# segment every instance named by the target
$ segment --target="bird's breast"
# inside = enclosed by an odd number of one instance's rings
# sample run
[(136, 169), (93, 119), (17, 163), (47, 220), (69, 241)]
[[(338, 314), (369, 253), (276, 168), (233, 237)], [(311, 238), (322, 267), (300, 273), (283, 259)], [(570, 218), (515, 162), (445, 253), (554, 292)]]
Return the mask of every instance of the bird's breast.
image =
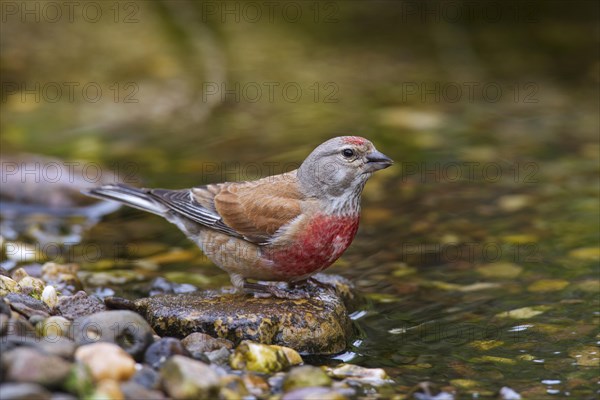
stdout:
[(317, 214), (305, 221), (300, 221), (296, 227), (291, 227), (294, 232), (289, 236), (286, 245), (278, 245), (265, 249), (263, 255), (273, 263), (273, 267), (286, 278), (307, 276), (328, 267), (341, 256), (351, 243), (357, 231), (359, 223), (359, 215), (343, 216)]

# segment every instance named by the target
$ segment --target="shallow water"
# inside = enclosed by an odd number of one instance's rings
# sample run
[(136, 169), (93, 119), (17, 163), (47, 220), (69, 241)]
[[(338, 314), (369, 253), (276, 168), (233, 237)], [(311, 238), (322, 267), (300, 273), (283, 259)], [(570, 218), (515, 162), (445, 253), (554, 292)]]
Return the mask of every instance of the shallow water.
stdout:
[[(339, 133), (363, 134), (397, 162), (394, 166), (375, 175), (365, 188), (361, 226), (356, 239), (344, 256), (328, 271), (352, 278), (368, 301), (355, 320), (359, 334), (351, 350), (338, 358), (365, 366), (386, 368), (402, 393), (421, 381), (431, 381), (440, 387), (451, 386), (471, 396), (492, 396), (507, 385), (527, 398), (593, 398), (597, 394), (599, 323), (599, 164), (596, 38), (597, 26), (592, 1), (571, 5), (506, 3), (497, 22), (485, 17), (483, 6), (459, 4), (475, 16), (454, 21), (437, 2), (428, 15), (387, 3), (298, 3), (305, 17), (295, 22), (276, 14), (251, 23), (239, 8), (239, 22), (195, 3), (136, 3), (138, 23), (116, 23), (110, 18), (92, 26), (81, 18), (74, 23), (7, 23), (3, 30), (36, 40), (2, 43), (4, 83), (98, 83), (105, 93), (96, 103), (77, 95), (54, 102), (40, 90), (39, 96), (14, 94), (3, 84), (2, 153), (38, 153), (110, 169), (128, 183), (153, 187), (178, 188), (218, 181), (251, 179), (292, 169), (320, 142)], [(42, 246), (37, 262), (54, 258), (79, 261), (88, 271), (90, 290), (98, 286), (132, 298), (143, 292), (144, 283), (156, 275), (206, 288), (228, 284), (227, 276), (207, 260), (173, 225), (135, 210), (123, 209), (107, 216), (84, 235), (81, 243), (56, 252)], [(18, 240), (36, 243), (31, 234), (22, 230)]]

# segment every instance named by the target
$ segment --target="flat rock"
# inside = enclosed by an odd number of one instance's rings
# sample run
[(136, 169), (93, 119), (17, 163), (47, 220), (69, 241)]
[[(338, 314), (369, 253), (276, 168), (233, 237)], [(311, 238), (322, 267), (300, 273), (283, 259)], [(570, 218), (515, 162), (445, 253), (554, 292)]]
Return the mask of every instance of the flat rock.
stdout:
[(318, 285), (311, 285), (308, 289), (311, 297), (302, 299), (258, 298), (245, 294), (237, 294), (208, 291), (176, 295), (160, 295), (135, 301), (135, 309), (144, 316), (159, 335), (182, 338), (194, 332), (202, 332), (215, 337), (228, 339), (238, 344), (243, 340), (249, 340), (265, 344), (273, 344), (290, 347), (304, 354), (334, 354), (343, 351), (347, 346), (352, 330), (347, 304), (354, 304), (357, 298), (352, 292), (350, 283), (345, 279), (327, 276), (319, 281), (329, 284), (336, 290)]

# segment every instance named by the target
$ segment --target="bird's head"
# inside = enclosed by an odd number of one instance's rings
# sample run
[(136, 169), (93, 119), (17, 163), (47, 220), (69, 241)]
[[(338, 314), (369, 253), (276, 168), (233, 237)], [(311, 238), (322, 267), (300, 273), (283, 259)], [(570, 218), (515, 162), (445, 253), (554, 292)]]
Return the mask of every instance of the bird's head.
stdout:
[(306, 194), (317, 197), (338, 198), (342, 196), (360, 196), (364, 185), (373, 172), (389, 167), (393, 162), (390, 158), (378, 151), (370, 141), (364, 138), (356, 136), (344, 136), (333, 138), (321, 144), (307, 157), (298, 170), (298, 177), (302, 188)]

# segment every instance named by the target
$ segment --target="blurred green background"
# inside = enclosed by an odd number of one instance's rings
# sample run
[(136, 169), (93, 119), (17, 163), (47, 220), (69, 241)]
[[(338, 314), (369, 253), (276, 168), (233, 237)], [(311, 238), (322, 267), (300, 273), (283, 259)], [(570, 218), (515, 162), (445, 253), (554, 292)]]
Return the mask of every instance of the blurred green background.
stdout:
[[(373, 177), (365, 189), (363, 222), (355, 243), (331, 270), (353, 279), (369, 300), (366, 316), (357, 321), (362, 334), (344, 359), (363, 365), (386, 367), (401, 389), (425, 380), (486, 396), (507, 385), (532, 398), (559, 397), (592, 398), (597, 391), (598, 291), (599, 231), (598, 201), (599, 143), (599, 5), (591, 1), (518, 1), (496, 2), (452, 1), (341, 1), (237, 2), (193, 1), (19, 2), (3, 1), (0, 43), (1, 105), (1, 153), (11, 155), (29, 153), (101, 163), (131, 184), (177, 188), (218, 181), (250, 179), (294, 168), (321, 141), (340, 134), (363, 135), (396, 161), (395, 166)], [(119, 255), (132, 260), (161, 249), (182, 248), (191, 255), (167, 262), (155, 273), (209, 287), (227, 283), (226, 275), (210, 265), (173, 225), (131, 210), (120, 210), (95, 227), (84, 240), (108, 246), (124, 242), (136, 245), (137, 253)], [(108, 265), (134, 281), (133, 266), (122, 260)]]

